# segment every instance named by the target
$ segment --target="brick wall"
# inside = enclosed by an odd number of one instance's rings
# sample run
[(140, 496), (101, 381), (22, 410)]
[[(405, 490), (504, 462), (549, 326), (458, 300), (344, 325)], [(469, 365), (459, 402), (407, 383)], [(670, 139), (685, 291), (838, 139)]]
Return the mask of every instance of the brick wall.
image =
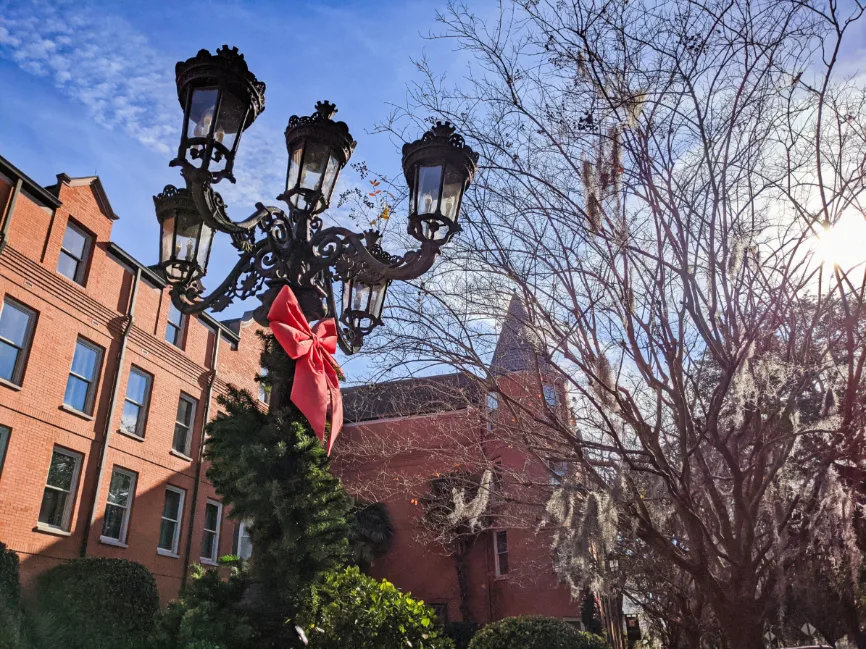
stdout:
[[(61, 175), (51, 191), (61, 203), (56, 208), (27, 177), (10, 215), (7, 244), (0, 255), (0, 302), (10, 296), (38, 313), (24, 373), (18, 385), (0, 382), (0, 425), (12, 428), (5, 459), (0, 472), (0, 540), (19, 553), (24, 584), (53, 564), (83, 555), (127, 558), (142, 563), (154, 573), (164, 602), (177, 595), (184, 573), (185, 553), (189, 545), (189, 563), (198, 563), (207, 500), (219, 501), (198, 460), (202, 427), (217, 414), (216, 396), (230, 383), (257, 393), (260, 345), (254, 322), (238, 322), (239, 337), (229, 329), (220, 330), (196, 317), (187, 320), (181, 349), (164, 340), (170, 302), (168, 293), (146, 269), (135, 289), (135, 270), (109, 244), (115, 216), (97, 178), (74, 179)], [(37, 523), (53, 448), (72, 450), (83, 457), (68, 531), (43, 529)], [(78, 336), (103, 349), (92, 416), (63, 408), (64, 393)], [(114, 466), (136, 473), (137, 482), (130, 512), (126, 548), (100, 541), (109, 480)], [(129, 373), (132, 365), (154, 376), (143, 441), (120, 432), (120, 418)], [(82, 286), (57, 272), (58, 257), (69, 220), (94, 237)], [(156, 553), (166, 486), (177, 487), (186, 491), (177, 558)], [(178, 400), (182, 392), (197, 402), (189, 457), (171, 452)], [(0, 164), (0, 216), (7, 211), (16, 177)], [(236, 524), (223, 511), (218, 554), (231, 553)], [(136, 294), (125, 358), (118, 363), (132, 292)], [(214, 347), (219, 336), (219, 362), (211, 390)], [(101, 478), (97, 486), (106, 433), (109, 441)], [(116, 378), (118, 399), (110, 408)], [(200, 483), (193, 512), (193, 499), (198, 474)]]

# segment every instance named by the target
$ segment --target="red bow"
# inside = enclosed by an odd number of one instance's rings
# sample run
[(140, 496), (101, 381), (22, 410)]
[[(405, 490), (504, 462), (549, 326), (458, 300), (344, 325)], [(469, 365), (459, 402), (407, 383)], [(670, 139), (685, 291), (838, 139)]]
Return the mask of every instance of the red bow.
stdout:
[(273, 303), (268, 315), (271, 328), (277, 340), (289, 356), (297, 361), (291, 395), (291, 399), (306, 417), (320, 440), (324, 442), (328, 409), (331, 409), (331, 428), (327, 448), (329, 455), (343, 424), (343, 409), (337, 371), (339, 367), (332, 355), (336, 353), (337, 339), (336, 323), (333, 318), (320, 321), (311, 329), (294, 294), (288, 286), (284, 286)]

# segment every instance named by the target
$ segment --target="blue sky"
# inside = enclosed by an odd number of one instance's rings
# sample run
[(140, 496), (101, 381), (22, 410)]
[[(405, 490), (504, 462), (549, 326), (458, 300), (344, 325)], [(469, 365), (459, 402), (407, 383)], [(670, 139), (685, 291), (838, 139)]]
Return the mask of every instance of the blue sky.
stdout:
[[(396, 178), (400, 173), (398, 143), (369, 131), (389, 113), (388, 103), (402, 103), (407, 83), (417, 75), (410, 58), (426, 54), (442, 71), (457, 69), (462, 63), (449, 42), (424, 38), (435, 26), (435, 14), (441, 0), (399, 0), (307, 2), (296, 0), (141, 2), (0, 0), (0, 153), (42, 185), (52, 184), (58, 172), (76, 176), (99, 174), (119, 218), (112, 239), (146, 264), (156, 263), (158, 230), (151, 197), (169, 183), (182, 185), (178, 172), (166, 166), (177, 146), (181, 115), (174, 85), (174, 62), (193, 56), (201, 47), (213, 50), (225, 43), (240, 48), (256, 76), (267, 83), (266, 109), (242, 140), (235, 168), (238, 184), (219, 186), (235, 219), (247, 216), (256, 200), (275, 205), (285, 173), (287, 155), (282, 134), (290, 114), (310, 114), (316, 101), (324, 98), (335, 102), (358, 143), (352, 161), (366, 160), (371, 168)], [(225, 237), (215, 250), (207, 283), (214, 287), (235, 261)], [(354, 182), (351, 173), (344, 173), (343, 184)], [(237, 314), (238, 307), (223, 314)]]

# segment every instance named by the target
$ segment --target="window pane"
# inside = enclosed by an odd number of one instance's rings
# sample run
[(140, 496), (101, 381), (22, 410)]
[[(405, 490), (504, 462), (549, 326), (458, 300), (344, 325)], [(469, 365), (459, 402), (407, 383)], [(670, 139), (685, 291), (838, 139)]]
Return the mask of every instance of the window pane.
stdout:
[(124, 507), (128, 506), (130, 490), (132, 479), (130, 475), (117, 471), (113, 473), (109, 489), (108, 503)]
[(214, 545), (215, 545), (216, 536), (214, 532), (205, 531), (203, 535), (202, 546), (200, 556), (204, 558), (213, 558), (215, 549)]
[(178, 310), (174, 304), (170, 304), (168, 319), (168, 321), (178, 327), (182, 326), (181, 325), (183, 316), (179, 309)]
[(499, 570), (500, 574), (507, 574), (509, 571), (508, 553), (504, 553), (499, 555)]
[(174, 551), (174, 537), (176, 526), (175, 522), (163, 519), (161, 523), (158, 547), (165, 550)]
[(125, 509), (115, 505), (107, 504), (106, 508), (102, 535), (119, 540), (121, 539)]
[(507, 532), (497, 532), (497, 552), (501, 554), (507, 552)]
[(19, 353), (18, 349), (0, 340), (0, 377), (8, 381), (13, 381), (15, 371), (15, 367)]
[(57, 272), (74, 281), (77, 280), (79, 261), (64, 251), (61, 251), (58, 261)]
[(417, 214), (429, 214), (434, 213), (438, 210), (439, 193), (442, 170), (442, 166), (434, 166), (430, 167), (420, 167), (419, 172), (419, 202), (417, 209)]
[(175, 424), (175, 428), (173, 442), (173, 449), (182, 453), (186, 453), (187, 449), (188, 429), (179, 424)]
[(69, 494), (46, 487), (44, 493), (38, 521), (51, 526), (59, 527), (63, 527), (63, 518), (67, 500)]
[(187, 426), (190, 425), (192, 406), (191, 402), (181, 397), (178, 404), (177, 417), (176, 421)]
[(27, 333), (31, 318), (31, 314), (23, 310), (10, 302), (5, 302), (1, 313), (0, 314), (0, 337), (20, 348), (25, 347)]
[(72, 365), (72, 372), (88, 379), (92, 381), (94, 377), (99, 358), (99, 354), (97, 350), (85, 344), (79, 342), (76, 347)]
[(87, 238), (83, 233), (73, 226), (67, 225), (62, 244), (63, 249), (78, 259), (83, 259), (87, 242)]
[(179, 329), (169, 322), (166, 329), (166, 341), (174, 345), (177, 345), (179, 334)]
[(3, 466), (11, 429), (6, 426), (0, 426), (0, 472)]
[(218, 507), (214, 504), (208, 503), (206, 506), (204, 527), (208, 530), (217, 530)]
[(148, 386), (148, 379), (145, 375), (133, 369), (130, 373), (126, 396), (130, 400), (142, 405), (144, 404)]
[(163, 513), (163, 517), (174, 520), (178, 519), (178, 513), (180, 502), (180, 495), (178, 492), (167, 490), (165, 496), (165, 500)]
[(87, 397), (90, 384), (76, 376), (70, 375), (68, 381), (63, 403), (81, 412), (85, 412), (87, 405)]
[(128, 401), (127, 400), (124, 404), (121, 421), (121, 425), (122, 429), (129, 433), (136, 434), (136, 430), (140, 411), (140, 407)]
[(77, 462), (74, 457), (55, 451), (52, 456), (47, 483), (50, 486), (67, 491), (71, 490), (75, 470)]

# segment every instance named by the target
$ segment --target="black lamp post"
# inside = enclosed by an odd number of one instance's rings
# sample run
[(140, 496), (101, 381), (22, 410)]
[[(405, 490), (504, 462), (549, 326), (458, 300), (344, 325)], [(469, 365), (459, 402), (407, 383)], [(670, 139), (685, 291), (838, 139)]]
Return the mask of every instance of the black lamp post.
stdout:
[[(224, 179), (235, 182), (232, 170), (241, 135), (264, 109), (265, 85), (257, 80), (236, 48), (222, 47), (214, 56), (205, 50), (176, 67), (178, 95), (184, 114), (178, 156), (169, 164), (180, 167), (187, 187), (168, 186), (154, 200), (161, 231), (160, 266), (172, 288), (173, 303), (185, 313), (224, 309), (236, 298), (260, 297), (261, 303), (253, 315), (264, 326), (273, 300), (283, 285), (290, 285), (309, 321), (336, 316), (340, 346), (347, 354), (360, 350), (364, 338), (379, 324), (389, 282), (417, 278), (430, 268), (444, 245), (459, 230), (458, 219), (462, 198), (475, 172), (478, 157), (448, 123), (438, 123), (419, 140), (403, 147), (403, 170), (410, 189), (409, 234), (420, 242), (420, 248), (397, 257), (382, 250), (378, 231), (356, 233), (341, 227), (323, 228), (320, 214), (327, 208), (339, 175), (356, 145), (345, 123), (332, 121), (337, 108), (329, 102), (319, 102), (312, 116), (291, 116), (285, 135), (289, 158), (285, 191), (278, 198), (288, 204), (288, 215), (279, 208), (256, 204), (256, 211), (243, 222), (230, 220), (223, 200), (212, 186)], [(219, 287), (205, 297), (201, 280), (206, 274), (213, 237), (216, 231), (230, 234), (240, 259)], [(341, 312), (337, 313), (333, 283), (342, 283)]]

